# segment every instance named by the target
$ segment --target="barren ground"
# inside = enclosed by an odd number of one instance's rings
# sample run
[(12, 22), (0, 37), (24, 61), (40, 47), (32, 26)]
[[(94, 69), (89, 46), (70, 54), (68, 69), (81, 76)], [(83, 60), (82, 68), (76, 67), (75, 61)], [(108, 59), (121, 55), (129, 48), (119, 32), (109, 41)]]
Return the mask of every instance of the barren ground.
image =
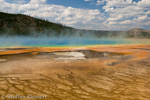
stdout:
[[(100, 46), (80, 48), (4, 48), (0, 49), (0, 95), (16, 95), (25, 96), (29, 95), (46, 96), (47, 100), (150, 100), (150, 45), (123, 45), (121, 46)], [(72, 59), (70, 52), (77, 54), (83, 57)], [(5, 100), (12, 100), (6, 97), (5, 97)], [(68, 53), (69, 52), (68, 56), (63, 55)], [(82, 54), (85, 54), (84, 59)], [(36, 100), (35, 98), (31, 100)]]

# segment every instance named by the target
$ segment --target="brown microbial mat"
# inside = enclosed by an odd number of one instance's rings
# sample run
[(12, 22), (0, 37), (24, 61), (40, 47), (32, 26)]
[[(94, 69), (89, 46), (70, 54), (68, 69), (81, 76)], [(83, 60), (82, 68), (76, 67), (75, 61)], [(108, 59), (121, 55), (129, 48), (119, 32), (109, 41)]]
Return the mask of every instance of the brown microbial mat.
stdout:
[[(150, 100), (150, 45), (121, 45), (119, 46), (103, 46), (83, 47), (53, 48), (48, 48), (44, 47), (38, 48), (1, 48), (0, 51), (0, 95), (2, 100), (9, 100), (18, 99), (25, 100), (29, 99), (34, 100), (42, 100), (40, 99), (49, 100)], [(31, 96), (28, 98), (26, 97)]]

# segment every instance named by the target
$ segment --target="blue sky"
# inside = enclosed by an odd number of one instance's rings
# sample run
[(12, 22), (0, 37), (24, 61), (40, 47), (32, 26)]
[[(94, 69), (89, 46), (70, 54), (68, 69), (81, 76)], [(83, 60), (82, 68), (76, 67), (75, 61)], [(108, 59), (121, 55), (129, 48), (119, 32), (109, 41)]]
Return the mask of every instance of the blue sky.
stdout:
[(35, 17), (46, 19), (53, 22), (62, 23), (62, 24), (76, 28), (83, 29), (104, 30), (128, 30), (135, 27), (142, 28), (149, 30), (150, 30), (150, 0), (0, 0), (0, 11), (12, 13), (21, 13)]

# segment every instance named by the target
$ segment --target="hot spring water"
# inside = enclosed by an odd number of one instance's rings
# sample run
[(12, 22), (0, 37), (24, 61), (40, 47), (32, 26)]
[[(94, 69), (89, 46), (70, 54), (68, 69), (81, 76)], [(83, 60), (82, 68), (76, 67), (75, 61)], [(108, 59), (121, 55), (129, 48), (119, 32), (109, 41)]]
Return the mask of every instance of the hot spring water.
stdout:
[(55, 38), (43, 37), (39, 38), (38, 36), (38, 38), (30, 37), (1, 37), (0, 40), (0, 47), (23, 47), (27, 46), (36, 47), (64, 47), (81, 46), (98, 45), (108, 45), (125, 44), (129, 44), (132, 42), (122, 39), (115, 39), (103, 38), (97, 39), (81, 38)]

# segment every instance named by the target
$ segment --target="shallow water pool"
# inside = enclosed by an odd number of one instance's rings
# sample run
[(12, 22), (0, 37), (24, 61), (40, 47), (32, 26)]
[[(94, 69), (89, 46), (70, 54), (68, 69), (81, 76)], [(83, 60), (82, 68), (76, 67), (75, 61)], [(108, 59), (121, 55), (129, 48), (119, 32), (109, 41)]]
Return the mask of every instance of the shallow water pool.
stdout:
[(132, 42), (127, 40), (121, 39), (115, 39), (103, 38), (97, 39), (81, 38), (55, 38), (43, 37), (39, 38), (23, 37), (1, 37), (0, 40), (0, 47), (22, 47), (26, 46), (39, 47), (66, 47), (77, 46), (81, 46), (98, 45), (108, 45), (125, 44), (129, 44)]

